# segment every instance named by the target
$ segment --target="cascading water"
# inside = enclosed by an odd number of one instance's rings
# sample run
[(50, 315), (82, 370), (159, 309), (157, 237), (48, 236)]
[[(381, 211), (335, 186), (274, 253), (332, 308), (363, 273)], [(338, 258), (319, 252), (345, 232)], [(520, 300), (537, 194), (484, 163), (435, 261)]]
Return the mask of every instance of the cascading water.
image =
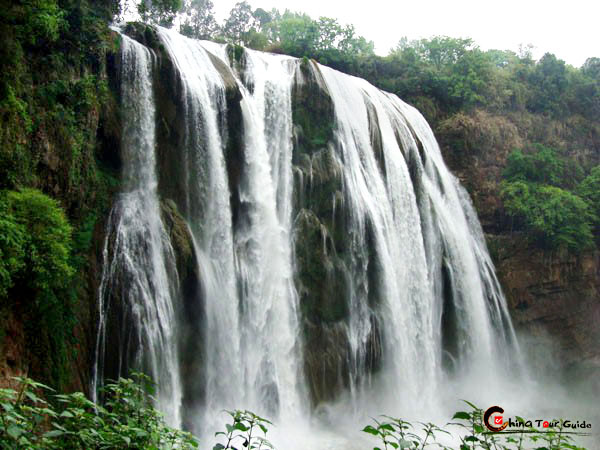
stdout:
[[(178, 335), (182, 297), (178, 282), (174, 252), (161, 221), (156, 172), (157, 121), (153, 97), (152, 53), (144, 47), (124, 36), (122, 64), (122, 102), (127, 113), (123, 136), (125, 190), (112, 210), (108, 226), (100, 297), (101, 313), (97, 365), (98, 380), (107, 372), (106, 342), (115, 331), (119, 347), (118, 372), (130, 367), (146, 368), (159, 383), (158, 405), (174, 424), (181, 422), (203, 437), (220, 424), (222, 408), (248, 408), (286, 424), (310, 417), (311, 406), (318, 406), (318, 416), (339, 414), (360, 416), (384, 413), (425, 416), (440, 405), (444, 378), (474, 371), (491, 376), (514, 360), (519, 349), (477, 218), (466, 193), (445, 166), (431, 129), (415, 109), (361, 80), (309, 62), (247, 50), (241, 56), (221, 45), (187, 39), (170, 30), (156, 29), (164, 57), (169, 59), (177, 84), (177, 138), (170, 158), (179, 160), (177, 206), (189, 228), (198, 265), (200, 297), (184, 300), (200, 310), (197, 335)], [(337, 299), (330, 305), (310, 283), (327, 279), (321, 287)], [(304, 101), (319, 106), (323, 116), (301, 110)], [(306, 442), (293, 442), (282, 438), (283, 448), (306, 448)], [(122, 302), (120, 318), (113, 311), (115, 300)], [(325, 138), (305, 138), (321, 129)]]
[(246, 54), (244, 81), (249, 88), (241, 87), (243, 98), (241, 104), (244, 134), (244, 162), (248, 166), (240, 186), (240, 195), (247, 213), (235, 232), (235, 252), (244, 322), (241, 328), (244, 356), (242, 360), (247, 376), (246, 384), (250, 404), (274, 414), (298, 414), (301, 410), (300, 393), (301, 389), (298, 345), (299, 329), (297, 311), (297, 296), (293, 281), (291, 254), (291, 189), (292, 185), (291, 168), (292, 138), (291, 113), (291, 86), (294, 66), (290, 58), (273, 56), (269, 57), (250, 51)]
[[(100, 321), (92, 392), (95, 394), (103, 373), (107, 370), (116, 375), (126, 375), (130, 368), (144, 369), (149, 376), (160, 381), (156, 397), (159, 408), (164, 411), (169, 423), (181, 427), (180, 406), (182, 395), (178, 359), (175, 321), (177, 282), (173, 252), (160, 216), (155, 168), (155, 113), (152, 77), (153, 55), (147, 48), (126, 36), (122, 36), (121, 95), (124, 124), (122, 144), (123, 154), (123, 190), (111, 211), (106, 232), (107, 237), (103, 253), (103, 271), (99, 295)], [(115, 313), (121, 317), (114, 321)]]
[(192, 230), (201, 273), (205, 303), (205, 332), (196, 338), (205, 340), (205, 362), (202, 373), (195, 373), (191, 376), (203, 380), (205, 397), (201, 403), (197, 398), (192, 401), (204, 404), (206, 415), (194, 411), (190, 412), (191, 419), (185, 420), (193, 430), (199, 433), (202, 429), (201, 424), (209, 421), (224, 408), (233, 408), (244, 396), (244, 367), (231, 361), (240, 361), (242, 354), (240, 334), (240, 315), (236, 284), (236, 272), (234, 268), (233, 237), (230, 198), (224, 159), (224, 149), (218, 116), (225, 106), (225, 87), (218, 72), (211, 63), (208, 55), (197, 42), (186, 39), (175, 33), (163, 30), (160, 37), (172, 56), (182, 81), (182, 101), (185, 113), (184, 163), (186, 184), (184, 214)]
[[(224, 408), (246, 407), (274, 414), (278, 411), (299, 412), (300, 370), (297, 366), (298, 334), (295, 292), (292, 279), (290, 243), (291, 189), (291, 122), (290, 96), (293, 65), (290, 58), (263, 59), (259, 53), (248, 57), (248, 65), (253, 64), (252, 78), (245, 81), (252, 86), (252, 93), (240, 84), (243, 94), (242, 108), (244, 139), (244, 162), (248, 167), (247, 176), (240, 180), (240, 198), (246, 212), (234, 230), (233, 226), (224, 156), (224, 141), (219, 132), (219, 115), (225, 115), (225, 86), (208, 53), (199, 44), (167, 30), (160, 30), (160, 37), (173, 59), (183, 83), (183, 102), (186, 109), (185, 164), (188, 196), (184, 214), (192, 230), (200, 262), (206, 309), (206, 337), (204, 377), (206, 379), (203, 422), (208, 422)], [(218, 47), (212, 46), (213, 51), (220, 53)]]

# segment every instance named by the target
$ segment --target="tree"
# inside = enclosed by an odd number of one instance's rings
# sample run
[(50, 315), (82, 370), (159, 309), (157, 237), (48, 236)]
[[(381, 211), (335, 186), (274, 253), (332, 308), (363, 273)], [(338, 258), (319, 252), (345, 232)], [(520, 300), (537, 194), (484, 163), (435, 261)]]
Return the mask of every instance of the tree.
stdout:
[(532, 112), (547, 113), (555, 115), (562, 115), (565, 111), (565, 106), (562, 96), (565, 91), (568, 84), (566, 66), (564, 61), (557, 58), (554, 54), (546, 53), (538, 62), (529, 76), (528, 81), (532, 90), (532, 94), (527, 106)]
[(318, 39), (318, 28), (314, 22), (308, 15), (304, 14), (291, 13), (286, 11), (277, 25), (277, 33), (276, 38), (283, 52), (299, 57), (315, 55), (316, 51), (316, 43)]
[(181, 0), (142, 0), (138, 5), (138, 11), (143, 21), (153, 23), (167, 27), (171, 27), (175, 18), (180, 10), (182, 6)]
[(227, 39), (236, 44), (241, 44), (245, 42), (248, 34), (251, 30), (257, 28), (257, 21), (254, 16), (251, 6), (245, 1), (243, 1), (236, 4), (229, 14), (231, 15), (227, 18), (223, 27), (223, 33)]
[(200, 39), (209, 39), (217, 32), (218, 28), (214, 15), (213, 4), (210, 0), (186, 0), (184, 7), (184, 11), (185, 15), (180, 26), (180, 33), (189, 37)]
[(437, 36), (431, 39), (422, 39), (413, 43), (414, 47), (421, 56), (423, 58), (430, 63), (439, 71), (445, 67), (456, 63), (475, 46), (472, 39), (454, 38), (443, 36)]
[(595, 80), (600, 81), (600, 58), (594, 57), (586, 59), (582, 66), (581, 70), (584, 75), (590, 78)]

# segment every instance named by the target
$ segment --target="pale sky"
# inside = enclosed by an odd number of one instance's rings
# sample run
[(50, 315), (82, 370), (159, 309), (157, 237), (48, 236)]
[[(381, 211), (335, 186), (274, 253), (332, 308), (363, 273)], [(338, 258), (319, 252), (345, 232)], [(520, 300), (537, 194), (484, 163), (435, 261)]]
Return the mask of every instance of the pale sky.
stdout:
[[(405, 35), (411, 40), (441, 35), (456, 37), (470, 37), (483, 49), (508, 49), (517, 52), (520, 44), (533, 44), (533, 57), (537, 59), (547, 52), (553, 53), (559, 58), (576, 67), (581, 66), (588, 57), (600, 57), (600, 0), (543, 0), (423, 0), (403, 1), (365, 0), (361, 1), (341, 0), (247, 0), (254, 7), (269, 10), (275, 7), (282, 12), (286, 9), (306, 13), (315, 19), (321, 16), (336, 18), (343, 24), (354, 24), (358, 33), (375, 42), (377, 53), (384, 55)], [(219, 21), (228, 16), (231, 9), (239, 0), (213, 0), (216, 15)]]

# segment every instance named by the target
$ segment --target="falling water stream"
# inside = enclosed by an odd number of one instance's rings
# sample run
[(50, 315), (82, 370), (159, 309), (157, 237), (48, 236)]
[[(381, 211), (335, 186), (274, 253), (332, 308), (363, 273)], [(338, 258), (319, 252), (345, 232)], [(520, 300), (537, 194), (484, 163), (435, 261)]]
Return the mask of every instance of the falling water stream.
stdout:
[[(152, 79), (153, 54), (146, 47), (123, 35), (122, 48), (121, 94), (124, 121), (123, 140), (123, 190), (111, 210), (106, 231), (107, 237), (103, 253), (103, 273), (99, 292), (100, 320), (93, 380), (95, 395), (99, 376), (105, 371), (107, 353), (112, 354), (116, 373), (123, 374), (130, 368), (144, 368), (149, 376), (161, 381), (158, 387), (157, 400), (169, 423), (174, 426), (181, 426), (181, 414), (179, 406), (182, 396), (176, 340), (175, 310), (178, 304), (173, 294), (177, 291), (173, 252), (160, 216), (157, 188), (155, 154), (155, 112)], [(115, 321), (113, 310), (121, 304), (120, 318)], [(109, 337), (115, 346), (106, 344)]]
[[(332, 199), (334, 210), (344, 208), (344, 227), (347, 317), (340, 322), (345, 344), (346, 390), (334, 400), (314, 405), (305, 373), (305, 335), (297, 274), (296, 249), (302, 237), (295, 234), (295, 222), (300, 215), (294, 178), (295, 128), (293, 110), (293, 87), (307, 81), (299, 68), (303, 62), (289, 57), (245, 50), (241, 59), (230, 57), (224, 45), (192, 40), (158, 27), (157, 33), (179, 81), (181, 137), (178, 147), (183, 191), (178, 207), (191, 235), (197, 261), (201, 296), (191, 300), (202, 312), (201, 334), (184, 338), (197, 341), (198, 353), (180, 355), (181, 297), (173, 247), (161, 221), (157, 168), (154, 54), (149, 49), (123, 35), (121, 79), (123, 118), (123, 190), (112, 209), (107, 227), (102, 279), (99, 295), (101, 318), (94, 380), (98, 385), (107, 373), (124, 373), (131, 368), (145, 369), (159, 384), (157, 403), (172, 425), (184, 425), (200, 436), (210, 436), (223, 425), (222, 409), (247, 408), (276, 420), (275, 438), (282, 448), (367, 448), (355, 438), (351, 444), (333, 432), (337, 425), (363, 423), (372, 415), (386, 413), (431, 420), (432, 416), (447, 418), (444, 401), (459, 398), (447, 389), (450, 382), (466, 376), (492, 381), (523, 370), (519, 348), (477, 217), (466, 192), (446, 167), (432, 131), (420, 113), (391, 94), (380, 91), (367, 82), (310, 62), (310, 69), (331, 101), (333, 130), (332, 139), (325, 146), (340, 174), (340, 196)], [(240, 132), (239, 178), (233, 188), (228, 162), (233, 128)], [(236, 123), (228, 123), (227, 89), (237, 88), (241, 115)], [(381, 365), (374, 371), (370, 361), (374, 335), (380, 340)], [(119, 354), (110, 367), (107, 361), (108, 341), (118, 346)], [(196, 390), (185, 389), (192, 384), (201, 386)]]

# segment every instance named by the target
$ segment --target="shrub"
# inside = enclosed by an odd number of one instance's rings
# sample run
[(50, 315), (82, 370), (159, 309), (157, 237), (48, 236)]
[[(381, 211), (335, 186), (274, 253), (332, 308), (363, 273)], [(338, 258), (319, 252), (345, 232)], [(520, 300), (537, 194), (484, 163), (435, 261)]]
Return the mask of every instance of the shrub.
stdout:
[(9, 191), (5, 193), (5, 203), (8, 208), (8, 214), (12, 216), (25, 237), (23, 244), (26, 266), (22, 276), (38, 294), (36, 302), (43, 304), (45, 297), (60, 289), (66, 288), (73, 272), (69, 263), (71, 246), (71, 228), (63, 211), (56, 201), (35, 189), (24, 189), (20, 191)]
[(574, 251), (582, 250), (591, 247), (593, 243), (592, 227), (593, 217), (586, 202), (579, 197), (567, 191), (557, 187), (544, 185), (538, 186), (522, 181), (504, 183), (501, 193), (507, 213), (517, 220), (517, 224), (523, 227), (530, 235), (533, 241), (542, 247), (550, 249), (565, 248)]
[[(577, 190), (583, 197), (569, 190), (581, 176), (581, 167), (562, 158), (553, 149), (537, 144), (534, 152), (525, 154), (520, 150), (515, 150), (509, 155), (504, 175), (505, 180), (502, 184), (501, 195), (506, 211), (513, 220), (513, 225), (525, 231), (533, 242), (542, 247), (550, 249), (566, 248), (572, 251), (579, 251), (593, 246), (592, 226), (598, 220), (593, 209), (596, 182), (592, 173)], [(597, 175), (600, 181), (600, 170)]]
[(51, 361), (45, 368), (46, 372), (45, 378), (57, 385), (64, 381), (67, 364), (67, 345), (74, 323), (74, 317), (68, 291), (73, 273), (71, 265), (71, 228), (63, 211), (56, 201), (36, 189), (24, 189), (20, 191), (0, 191), (0, 253), (2, 257), (0, 264), (0, 296), (3, 300), (10, 299), (10, 304), (17, 305), (25, 323), (27, 350), (41, 361)]
[[(197, 442), (189, 433), (171, 428), (166, 425), (162, 415), (151, 406), (152, 383), (144, 374), (134, 374), (132, 378), (121, 378), (117, 382), (106, 385), (103, 389), (105, 404), (100, 406), (89, 400), (81, 393), (52, 395), (49, 387), (27, 378), (17, 378), (21, 385), (18, 391), (11, 389), (0, 389), (0, 447), (4, 449), (26, 448), (31, 450), (52, 449), (114, 449), (118, 448), (157, 449), (186, 449), (197, 448)], [(52, 397), (57, 406), (43, 399), (42, 394)]]
[[(232, 417), (232, 424), (226, 424), (226, 431), (219, 431), (214, 436), (221, 436), (225, 443), (217, 443), (212, 450), (237, 450), (239, 442), (244, 448), (260, 450), (263, 449), (274, 449), (271, 443), (266, 439), (267, 429), (267, 424), (271, 424), (270, 421), (257, 415), (250, 411), (244, 410), (238, 410), (234, 411), (225, 411)], [(263, 436), (258, 435), (257, 429), (261, 430)]]
[[(564, 449), (579, 450), (585, 450), (575, 445), (572, 435), (565, 433), (565, 424), (562, 420), (556, 421), (558, 425), (547, 430), (540, 430), (530, 426), (525, 420), (517, 416), (516, 420), (522, 424), (517, 432), (508, 434), (489, 432), (484, 425), (483, 410), (468, 401), (463, 401), (470, 407), (470, 411), (457, 411), (452, 418), (453, 422), (446, 424), (446, 430), (431, 423), (419, 423), (421, 427), (421, 434), (413, 433), (414, 425), (401, 419), (383, 416), (383, 421), (374, 420), (375, 425), (367, 425), (362, 431), (377, 437), (383, 446), (374, 447), (373, 450), (392, 449), (419, 449), (432, 448), (470, 450), (480, 449), (489, 450), (502, 450), (531, 448), (529, 444), (535, 444), (539, 441), (543, 441), (544, 445), (534, 447), (539, 450), (560, 450)], [(449, 426), (457, 427), (462, 431), (455, 436), (460, 442), (459, 447), (448, 447), (436, 441), (440, 433), (451, 435), (447, 430)]]
[(507, 163), (504, 173), (505, 180), (513, 181), (525, 181), (537, 183), (549, 184), (559, 186), (562, 180), (565, 168), (565, 161), (557, 155), (556, 150), (537, 144), (534, 152), (525, 154), (520, 150), (515, 150), (508, 156)]
[(581, 182), (576, 191), (579, 196), (586, 201), (593, 216), (592, 218), (596, 229), (597, 238), (600, 230), (600, 166), (596, 166), (591, 171), (589, 175)]
[(24, 267), (24, 254), (25, 234), (22, 226), (16, 222), (15, 217), (9, 213), (6, 199), (0, 197), (0, 299), (4, 300), (7, 295), (9, 290), (13, 287), (15, 279), (19, 273)]

